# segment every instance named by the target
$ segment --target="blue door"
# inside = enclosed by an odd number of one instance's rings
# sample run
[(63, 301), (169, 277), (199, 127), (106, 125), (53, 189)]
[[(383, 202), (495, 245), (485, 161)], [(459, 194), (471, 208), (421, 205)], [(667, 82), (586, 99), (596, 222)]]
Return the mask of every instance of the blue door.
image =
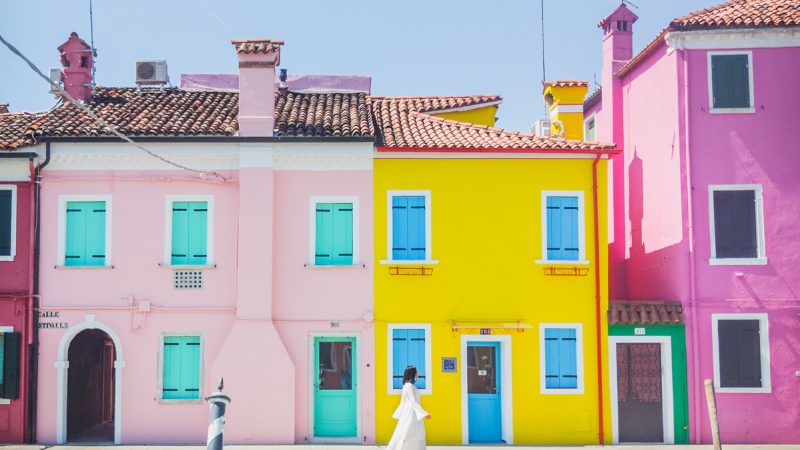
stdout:
[(502, 443), (502, 419), (500, 371), (500, 342), (468, 342), (467, 351), (468, 422), (470, 443)]

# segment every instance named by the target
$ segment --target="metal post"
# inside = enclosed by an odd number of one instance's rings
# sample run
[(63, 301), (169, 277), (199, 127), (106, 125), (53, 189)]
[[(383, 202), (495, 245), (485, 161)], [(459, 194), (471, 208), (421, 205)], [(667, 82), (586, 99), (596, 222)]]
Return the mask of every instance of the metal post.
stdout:
[(719, 427), (715, 397), (715, 392), (712, 380), (706, 379), (704, 382), (709, 416), (710, 418), (713, 443), (713, 450), (722, 450), (720, 439)]
[(223, 379), (221, 379), (217, 391), (206, 397), (211, 409), (210, 416), (207, 439), (207, 450), (222, 450), (223, 446), (223, 439), (224, 417), (226, 406), (230, 403), (231, 399), (222, 392), (223, 388)]

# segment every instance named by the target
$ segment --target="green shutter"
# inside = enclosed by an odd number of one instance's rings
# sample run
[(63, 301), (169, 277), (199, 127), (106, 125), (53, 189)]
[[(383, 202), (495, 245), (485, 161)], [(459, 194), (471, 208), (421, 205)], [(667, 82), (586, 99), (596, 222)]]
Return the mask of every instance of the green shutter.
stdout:
[(749, 59), (747, 54), (724, 54), (722, 55), (711, 55), (713, 108), (746, 108), (751, 107), (750, 100)]
[(106, 238), (106, 204), (102, 201), (95, 202), (67, 202), (66, 214), (65, 266), (105, 266)]
[(318, 203), (316, 206), (316, 222), (315, 226), (316, 232), (315, 259), (314, 264), (319, 265), (328, 265), (333, 264), (333, 204), (329, 203)]
[(200, 399), (200, 388), (199, 384), (200, 374), (200, 336), (164, 336), (163, 371), (163, 399)]
[(0, 398), (15, 399), (19, 397), (20, 367), (21, 362), (20, 358), (21, 346), (21, 333), (0, 333), (3, 338), (2, 349), (3, 347), (2, 362), (2, 378), (0, 381)]
[(171, 265), (207, 265), (207, 234), (208, 212), (208, 203), (204, 201), (200, 202), (173, 202), (172, 211), (172, 236)]
[(12, 191), (10, 190), (4, 189), (0, 191), (0, 256), (11, 256), (11, 247), (16, 237), (11, 235), (12, 225), (13, 208), (12, 199)]
[(316, 233), (315, 242), (315, 265), (349, 265), (353, 263), (353, 205), (349, 203), (317, 203), (315, 210), (316, 215), (315, 222)]
[(5, 334), (6, 333), (0, 333), (0, 386), (2, 386), (4, 380), (3, 373), (4, 364), (5, 344), (4, 340)]

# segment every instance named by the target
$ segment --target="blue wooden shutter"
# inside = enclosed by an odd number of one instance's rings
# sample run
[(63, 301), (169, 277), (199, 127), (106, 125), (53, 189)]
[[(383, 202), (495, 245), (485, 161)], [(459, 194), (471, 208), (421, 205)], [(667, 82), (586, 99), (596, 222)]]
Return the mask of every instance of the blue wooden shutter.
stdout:
[(171, 265), (203, 265), (207, 263), (207, 238), (208, 206), (207, 202), (192, 202), (181, 201), (172, 203), (172, 236)]
[(164, 348), (163, 399), (195, 399), (200, 398), (199, 376), (200, 364), (200, 336), (164, 336)]
[(569, 328), (549, 328), (545, 330), (545, 366), (546, 388), (551, 389), (573, 389), (577, 388), (577, 368), (576, 339), (576, 330)]
[(559, 336), (558, 329), (545, 329), (545, 366), (546, 388), (561, 388), (561, 379), (559, 369), (560, 369), (559, 358)]
[(580, 255), (579, 242), (579, 229), (578, 198), (565, 196), (548, 196), (546, 201), (547, 227), (547, 259), (557, 261), (562, 260), (577, 261)]
[(412, 365), (416, 367), (418, 372), (418, 377), (415, 383), (415, 386), (420, 389), (426, 388), (427, 382), (427, 373), (425, 361), (425, 331), (422, 329), (413, 329), (408, 330), (409, 342), (409, 348), (408, 365)]
[(408, 197), (396, 196), (392, 198), (392, 228), (393, 232), (392, 241), (392, 260), (409, 260), (409, 247), (408, 230), (407, 226), (408, 222)]
[(392, 337), (393, 341), (392, 369), (393, 379), (393, 389), (402, 389), (402, 381), (405, 369), (409, 366), (415, 366), (418, 372), (418, 376), (415, 386), (423, 390), (427, 385), (427, 369), (425, 361), (425, 330), (421, 329), (394, 329)]
[(424, 196), (394, 196), (392, 200), (392, 224), (393, 228), (392, 255), (392, 260), (424, 260), (426, 256), (426, 208)]
[(11, 256), (11, 243), (17, 238), (11, 235), (12, 225), (12, 190), (0, 190), (0, 256)]
[(403, 375), (406, 367), (409, 365), (408, 360), (408, 351), (409, 341), (408, 330), (402, 329), (394, 329), (392, 338), (393, 340), (393, 366), (392, 370), (393, 376), (393, 389), (401, 389), (402, 385)]
[(106, 206), (104, 201), (98, 202), (67, 202), (66, 209), (66, 231), (65, 254), (65, 266), (101, 266), (105, 264), (105, 242)]
[(745, 108), (750, 107), (750, 88), (748, 55), (742, 54), (733, 54), (729, 55), (711, 55), (712, 73), (712, 92), (714, 108)]

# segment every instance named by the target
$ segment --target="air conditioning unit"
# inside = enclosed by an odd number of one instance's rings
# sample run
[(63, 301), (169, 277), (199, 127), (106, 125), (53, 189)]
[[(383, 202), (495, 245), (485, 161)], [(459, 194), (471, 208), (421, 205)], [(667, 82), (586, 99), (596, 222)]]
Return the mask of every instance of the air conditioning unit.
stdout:
[(159, 61), (136, 61), (135, 78), (136, 85), (163, 85), (169, 82), (167, 63), (166, 61), (161, 60)]
[(60, 91), (55, 87), (54, 88), (53, 84), (60, 86), (62, 86), (62, 76), (60, 68), (49, 68), (49, 78), (52, 84), (50, 86), (50, 93), (57, 95), (60, 95)]
[(537, 136), (545, 137), (550, 135), (550, 121), (545, 119), (542, 119), (535, 121), (532, 127), (532, 133)]

